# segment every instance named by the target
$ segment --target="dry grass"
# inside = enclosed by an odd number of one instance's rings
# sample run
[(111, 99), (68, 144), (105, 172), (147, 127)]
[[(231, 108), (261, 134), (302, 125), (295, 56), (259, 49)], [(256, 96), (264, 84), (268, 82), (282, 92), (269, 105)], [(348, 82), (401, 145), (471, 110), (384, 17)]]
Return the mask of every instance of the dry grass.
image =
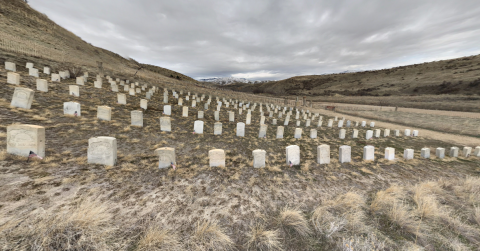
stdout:
[(224, 229), (219, 225), (217, 221), (211, 220), (213, 221), (205, 221), (197, 222), (195, 229), (189, 241), (189, 248), (196, 250), (233, 250), (234, 244), (230, 237), (226, 234)]
[(171, 231), (163, 229), (157, 226), (150, 226), (145, 232), (138, 243), (136, 250), (140, 251), (161, 250), (169, 251), (184, 250), (180, 243), (178, 236)]
[(264, 251), (277, 250), (279, 251), (283, 250), (282, 244), (281, 244), (278, 230), (265, 230), (265, 227), (262, 225), (256, 225), (254, 228), (253, 226), (248, 234), (247, 232), (248, 243), (247, 241), (246, 246), (247, 250), (255, 250)]
[(286, 207), (280, 213), (278, 220), (279, 224), (286, 233), (293, 233), (301, 237), (308, 237), (312, 233), (307, 220), (305, 218), (300, 210)]

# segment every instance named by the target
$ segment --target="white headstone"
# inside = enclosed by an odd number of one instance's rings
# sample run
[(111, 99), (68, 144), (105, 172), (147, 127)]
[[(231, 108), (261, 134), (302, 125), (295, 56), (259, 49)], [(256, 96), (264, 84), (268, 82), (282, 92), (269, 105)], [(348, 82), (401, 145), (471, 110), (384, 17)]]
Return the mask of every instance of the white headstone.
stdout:
[(230, 111), (228, 112), (229, 114), (229, 122), (234, 122), (235, 118), (234, 120), (235, 113)]
[(100, 136), (102, 137), (98, 137), (90, 138), (88, 142), (88, 163), (95, 164), (100, 164), (109, 166), (113, 166), (116, 164), (117, 156), (117, 143), (116, 138), (112, 137), (106, 137)]
[(339, 159), (340, 163), (347, 163), (351, 162), (351, 147), (346, 145), (344, 145), (339, 148)]
[(197, 134), (203, 134), (203, 130), (204, 122), (199, 120), (196, 120), (194, 123), (194, 132)]
[(64, 114), (69, 115), (75, 115), (76, 112), (76, 116), (81, 116), (81, 106), (79, 103), (75, 102), (64, 102)]
[(321, 144), (323, 145), (317, 146), (317, 163), (320, 164), (329, 164), (330, 162), (330, 146), (325, 144)]
[(34, 67), (33, 63), (29, 62), (26, 63), (26, 68), (29, 69)]
[(39, 70), (35, 68), (30, 68), (29, 71), (29, 75), (32, 76), (37, 77), (38, 79), (39, 75)]
[(266, 152), (267, 151), (258, 149), (253, 151), (252, 150), (253, 158), (253, 167), (256, 168), (260, 168), (265, 167), (265, 162)]
[(77, 77), (76, 80), (76, 84), (79, 85), (84, 85), (85, 84), (85, 80), (84, 77)]
[(302, 137), (302, 130), (301, 128), (297, 128), (295, 129), (294, 138), (299, 139)]
[(371, 122), (370, 124), (370, 128), (371, 126), (372, 128), (375, 126), (375, 122)]
[(203, 119), (204, 117), (204, 111), (198, 111), (197, 114), (197, 118), (199, 119)]
[(245, 123), (241, 122), (239, 122), (238, 124), (237, 122), (236, 135), (236, 136), (241, 137), (245, 137)]
[(410, 129), (405, 129), (404, 134), (404, 136), (410, 136)]
[(50, 75), (51, 73), (51, 71), (50, 67), (44, 67), (43, 73), (46, 74)]
[(19, 85), (20, 83), (20, 75), (18, 73), (12, 72), (7, 72), (7, 83), (10, 84)]
[(395, 158), (395, 149), (390, 147), (386, 147), (388, 148), (385, 148), (385, 159), (390, 160), (394, 160)]
[(215, 149), (209, 151), (209, 161), (210, 167), (214, 167), (221, 166), (225, 167), (226, 166), (225, 159), (225, 151), (221, 149)]
[(140, 108), (144, 108), (142, 109), (147, 110), (148, 106), (148, 100), (144, 99), (141, 99), (140, 102)]
[(458, 157), (459, 148), (457, 147), (451, 147), (450, 152), (450, 157)]
[(14, 91), (13, 98), (12, 96), (11, 106), (20, 108), (29, 109), (30, 109), (34, 98), (34, 91), (30, 89), (26, 88), (16, 87)]
[(426, 159), (430, 158), (430, 148), (422, 148), (421, 151), (421, 157), (424, 158), (428, 158)]
[(311, 129), (310, 132), (310, 138), (315, 139), (317, 138), (317, 130), (315, 129)]
[(390, 135), (390, 129), (385, 129), (384, 132), (384, 137), (389, 137)]
[(249, 125), (251, 124), (251, 114), (247, 114), (246, 117), (246, 123), (244, 124)]
[(474, 155), (474, 156), (479, 157), (480, 157), (480, 146), (478, 146), (475, 148)]
[(47, 80), (41, 79), (36, 79), (36, 83), (37, 89), (39, 91), (45, 92), (48, 92), (48, 84)]
[(345, 139), (346, 130), (344, 129), (340, 129), (339, 134), (339, 138), (341, 139)]
[(381, 135), (381, 130), (379, 129), (375, 129), (375, 137), (379, 138)]
[(260, 124), (259, 136), (257, 137), (262, 138), (266, 137), (268, 125), (262, 124), (261, 126)]
[(286, 161), (288, 165), (300, 165), (300, 150), (299, 146), (295, 145), (291, 145), (287, 147), (286, 148)]
[(339, 120), (338, 122), (338, 126), (339, 128), (343, 127), (343, 123), (344, 121), (343, 120)]
[(59, 74), (51, 74), (51, 81), (54, 82), (60, 82), (61, 80), (61, 78)]
[(414, 137), (418, 136), (418, 130), (413, 130), (412, 135), (412, 136), (416, 136)]
[(182, 112), (182, 117), (188, 117), (188, 106), (184, 106)]
[(368, 140), (372, 138), (373, 136), (373, 131), (371, 130), (367, 130), (366, 135), (366, 139)]
[(219, 121), (219, 111), (215, 111), (214, 113), (214, 117), (215, 121)]
[(405, 160), (409, 160), (414, 158), (414, 149), (405, 149), (404, 152), (404, 158)]
[(131, 111), (131, 124), (132, 126), (136, 126), (143, 127), (143, 112), (141, 111)]
[(134, 96), (135, 96), (135, 89), (131, 88), (130, 90), (129, 88), (129, 95)]
[(160, 121), (161, 131), (166, 131), (171, 132), (171, 118), (169, 117), (160, 117)]
[(445, 148), (436, 148), (436, 157), (441, 158), (439, 159), (443, 159), (445, 156)]
[(117, 93), (117, 100), (118, 104), (122, 104), (125, 105), (127, 104), (126, 99), (126, 94), (121, 93)]
[(79, 90), (79, 86), (77, 85), (69, 85), (69, 94), (74, 96), (79, 97), (80, 95)]
[(276, 138), (283, 138), (284, 131), (284, 127), (282, 126), (278, 126), (277, 129)]
[(162, 147), (164, 148), (159, 148), (155, 150), (155, 154), (159, 156), (159, 166), (157, 166), (161, 169), (164, 168), (168, 168), (172, 166), (170, 165), (176, 165), (176, 161), (175, 148), (167, 147)]
[(39, 156), (43, 158), (45, 157), (45, 128), (41, 126), (24, 124), (16, 124), (14, 125), (7, 126), (7, 136), (6, 140), (7, 148), (7, 153), (27, 157), (30, 153), (32, 151)]
[(333, 124), (333, 120), (331, 118), (330, 120), (329, 118), (327, 127), (332, 128)]
[(214, 125), (214, 135), (221, 135), (222, 133), (222, 123), (218, 122), (215, 122)]
[(400, 135), (400, 130), (396, 129), (394, 131), (394, 135), (397, 137), (401, 136)]
[(358, 130), (357, 129), (353, 129), (352, 138), (358, 138)]
[(364, 147), (363, 156), (363, 160), (368, 161), (372, 160), (373, 162), (374, 158), (374, 154), (375, 150), (374, 146), (368, 145)]
[(365, 127), (366, 125), (366, 121), (362, 121), (361, 123), (361, 127)]
[(16, 70), (16, 64), (14, 63), (5, 61), (5, 69), (11, 71), (15, 72)]
[(107, 106), (98, 106), (97, 109), (97, 119), (99, 119), (109, 121), (111, 120), (111, 116), (112, 108)]

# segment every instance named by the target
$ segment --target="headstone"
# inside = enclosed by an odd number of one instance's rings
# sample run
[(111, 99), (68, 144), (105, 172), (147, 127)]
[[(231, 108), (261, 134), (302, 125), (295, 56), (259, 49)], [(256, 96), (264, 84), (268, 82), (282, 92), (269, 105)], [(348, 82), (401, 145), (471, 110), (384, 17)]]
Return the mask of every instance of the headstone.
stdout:
[(395, 149), (390, 147), (386, 147), (388, 148), (385, 148), (385, 159), (390, 160), (394, 160), (395, 158)]
[(222, 123), (218, 122), (215, 122), (214, 125), (214, 135), (221, 135), (222, 133)]
[(294, 138), (299, 139), (302, 137), (302, 129), (300, 128), (296, 128), (295, 131)]
[(251, 114), (247, 114), (246, 117), (246, 123), (244, 124), (249, 125), (251, 124)]
[(455, 147), (451, 147), (450, 150), (450, 157), (452, 157), (457, 158), (458, 156), (458, 147), (454, 146)]
[(158, 168), (160, 169), (164, 168), (168, 168), (172, 166), (172, 165), (176, 165), (176, 161), (175, 148), (167, 147), (162, 147), (164, 148), (159, 148), (155, 150), (155, 154), (159, 156), (159, 164)]
[(412, 135), (412, 136), (417, 137), (418, 135), (418, 130), (413, 130)]
[(117, 93), (117, 100), (118, 104), (122, 104), (125, 105), (127, 104), (126, 99), (126, 95), (122, 93)]
[(234, 117), (235, 113), (230, 111), (229, 112), (229, 122), (234, 122)]
[(422, 148), (421, 151), (421, 157), (424, 158), (428, 158), (426, 159), (430, 158), (430, 148)]
[(375, 129), (375, 137), (378, 138), (381, 136), (381, 130), (379, 129)]
[(361, 123), (361, 127), (365, 127), (366, 125), (366, 121), (362, 121)]
[(464, 147), (463, 150), (463, 155), (464, 157), (468, 157), (470, 156), (472, 151), (472, 147)]
[(340, 163), (347, 163), (351, 162), (351, 147), (346, 145), (344, 145), (339, 148), (339, 159)]
[(284, 131), (284, 127), (282, 126), (278, 126), (277, 129), (276, 138), (283, 138)]
[(169, 117), (160, 117), (160, 123), (161, 131), (164, 131), (171, 132), (171, 118)]
[(102, 88), (102, 81), (100, 80), (96, 80), (98, 81), (94, 81), (94, 87), (97, 88)]
[(112, 137), (106, 137), (102, 136), (100, 137), (90, 138), (88, 142), (88, 153), (87, 155), (88, 163), (93, 164), (100, 164), (110, 166), (115, 166), (117, 159), (117, 143), (116, 138)]
[(371, 126), (372, 128), (375, 126), (375, 122), (371, 122), (370, 124), (370, 128)]
[(204, 122), (199, 120), (196, 120), (194, 123), (194, 132), (197, 134), (203, 134), (203, 130)]
[(347, 120), (346, 126), (349, 127), (351, 127), (351, 121), (349, 120)]
[(164, 115), (169, 115), (170, 117), (171, 113), (171, 105), (164, 105), (163, 110)]
[(79, 86), (77, 85), (69, 85), (69, 94), (74, 96), (79, 97), (80, 93), (79, 92)]
[(64, 102), (64, 114), (69, 115), (75, 115), (76, 112), (76, 116), (81, 116), (81, 106), (79, 103), (75, 102)]
[(219, 121), (219, 111), (215, 111), (214, 113), (214, 117), (215, 121)]
[(266, 151), (264, 150), (257, 149), (253, 151), (252, 150), (253, 158), (253, 167), (256, 168), (261, 168), (265, 167), (265, 163)]
[(111, 120), (111, 114), (112, 110), (111, 107), (105, 106), (98, 106), (97, 109), (97, 119), (99, 119), (109, 121)]
[(29, 109), (30, 109), (34, 98), (34, 91), (28, 88), (16, 87), (14, 91), (13, 98), (12, 96), (11, 106), (20, 108)]
[(443, 159), (445, 156), (445, 148), (436, 148), (436, 157), (441, 158), (439, 159)]
[(397, 137), (401, 136), (400, 135), (400, 130), (396, 129), (394, 131), (394, 135)]
[(47, 80), (41, 79), (36, 79), (36, 83), (37, 89), (39, 91), (45, 92), (48, 92), (48, 84)]
[(238, 124), (237, 122), (236, 135), (236, 136), (241, 137), (245, 137), (245, 123), (241, 122), (239, 122)]
[(297, 120), (299, 121), (296, 121), (296, 125), (297, 127), (301, 126), (301, 121)]
[(41, 126), (25, 124), (16, 124), (7, 126), (7, 136), (6, 140), (7, 148), (7, 153), (27, 157), (30, 155), (30, 151), (32, 151), (39, 156), (43, 158), (45, 157), (45, 128)]
[(11, 71), (16, 72), (16, 64), (14, 63), (5, 61), (5, 69)]
[(277, 120), (275, 119), (272, 120), (272, 125), (277, 125)]
[(136, 89), (136, 93), (141, 93), (141, 88), (136, 88), (135, 91)]
[(366, 135), (366, 140), (368, 140), (372, 138), (373, 136), (373, 131), (371, 130), (367, 130)]
[(480, 146), (478, 146), (475, 148), (474, 155), (474, 156), (479, 157), (480, 157)]
[(198, 112), (197, 117), (199, 119), (203, 119), (204, 117), (204, 111), (198, 111), (197, 114)]
[(261, 116), (260, 120), (260, 124), (265, 124), (265, 116)]
[(339, 120), (338, 122), (338, 126), (339, 128), (343, 127), (343, 120)]
[(129, 88), (129, 95), (134, 96), (135, 96), (135, 91), (132, 87), (130, 90)]
[(184, 106), (182, 112), (182, 117), (188, 117), (188, 106)]
[(51, 71), (50, 67), (44, 67), (43, 73), (46, 74), (50, 75), (51, 73)]
[(140, 102), (140, 108), (145, 109), (143, 110), (147, 110), (148, 106), (148, 100), (144, 99), (141, 99)]
[(320, 119), (318, 122), (317, 127), (321, 127), (323, 123), (324, 122)]
[(333, 120), (331, 118), (330, 120), (329, 118), (327, 127), (332, 128), (333, 124)]
[(287, 147), (286, 148), (286, 161), (288, 165), (300, 165), (300, 150), (299, 146), (295, 145), (291, 145)]
[(385, 129), (384, 132), (384, 137), (389, 137), (390, 135), (390, 129)]
[(266, 137), (268, 125), (262, 124), (261, 126), (260, 124), (259, 135), (259, 136), (257, 137), (262, 138)]
[(51, 74), (51, 81), (54, 82), (60, 82), (61, 80), (61, 78), (59, 74)]
[(35, 68), (29, 68), (29, 75), (32, 76), (37, 77), (38, 79), (39, 75), (39, 70)]
[(317, 138), (317, 130), (315, 129), (311, 129), (310, 132), (310, 138), (315, 139)]
[(414, 158), (414, 149), (405, 149), (404, 152), (404, 158), (405, 160), (409, 160)]
[(7, 83), (10, 84), (19, 85), (20, 83), (20, 74), (13, 72), (7, 72)]
[(357, 129), (353, 129), (352, 138), (358, 138), (358, 130)]
[(86, 80), (82, 77), (77, 77), (76, 80), (76, 84), (79, 85), (84, 85), (85, 81)]
[(345, 139), (346, 130), (345, 129), (341, 129), (339, 132), (339, 138), (341, 139)]
[(405, 129), (404, 132), (404, 136), (410, 136), (410, 129)]
[(287, 126), (289, 123), (289, 116), (287, 116), (284, 122), (284, 126)]
[(114, 92), (118, 92), (118, 86), (116, 85), (111, 86), (112, 89), (110, 89)]
[(364, 147), (363, 156), (363, 160), (366, 161), (373, 161), (374, 159), (374, 154), (375, 150), (374, 146), (368, 145)]
[(225, 161), (225, 151), (220, 149), (209, 150), (209, 161), (210, 167), (216, 167), (220, 166), (224, 167), (226, 166)]
[(317, 163), (320, 164), (329, 164), (330, 162), (330, 146), (325, 144), (321, 144), (323, 145), (317, 146)]
[(131, 111), (131, 124), (132, 126), (136, 126), (143, 127), (143, 112), (141, 111)]

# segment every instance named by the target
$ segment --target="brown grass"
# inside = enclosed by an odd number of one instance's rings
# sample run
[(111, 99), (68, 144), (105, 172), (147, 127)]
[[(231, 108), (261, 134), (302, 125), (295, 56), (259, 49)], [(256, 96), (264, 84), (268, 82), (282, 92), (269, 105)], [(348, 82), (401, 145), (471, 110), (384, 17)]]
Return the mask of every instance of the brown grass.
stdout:
[(226, 234), (224, 229), (219, 225), (217, 221), (213, 220), (214, 221), (205, 221), (197, 222), (193, 233), (190, 239), (189, 243), (189, 247), (195, 250), (233, 250), (234, 245), (230, 237)]
[(173, 251), (180, 250), (184, 250), (180, 243), (178, 236), (169, 230), (163, 229), (158, 226), (150, 226), (145, 232), (138, 243), (137, 249), (135, 250), (141, 251), (158, 250)]
[(257, 250), (262, 251), (279, 250), (279, 251), (283, 250), (282, 244), (281, 244), (278, 230), (265, 230), (265, 227), (262, 225), (256, 225), (249, 230), (251, 231), (247, 233), (248, 242), (247, 240), (246, 246), (247, 250)]

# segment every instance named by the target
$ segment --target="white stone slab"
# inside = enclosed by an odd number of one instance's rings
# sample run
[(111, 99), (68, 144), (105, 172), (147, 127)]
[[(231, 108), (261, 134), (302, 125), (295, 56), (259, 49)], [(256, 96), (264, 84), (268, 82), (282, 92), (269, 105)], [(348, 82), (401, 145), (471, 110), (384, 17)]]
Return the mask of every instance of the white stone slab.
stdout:
[(50, 75), (51, 73), (51, 68), (49, 67), (44, 67), (43, 72), (45, 74), (46, 74)]
[(98, 137), (90, 138), (88, 142), (88, 153), (87, 155), (88, 163), (95, 164), (100, 164), (110, 166), (115, 166), (117, 159), (117, 143), (116, 138), (112, 137), (106, 137), (102, 136)]
[(241, 122), (239, 122), (238, 124), (237, 122), (236, 135), (236, 136), (241, 137), (245, 137), (245, 123)]
[[(65, 116), (66, 115), (68, 115), (81, 116), (81, 106), (79, 103), (75, 102), (64, 102), (64, 106), (63, 107)], [(75, 114), (76, 112), (76, 115)]]
[(294, 138), (299, 139), (301, 139), (302, 135), (302, 130), (301, 128), (297, 128), (295, 129)]
[(262, 124), (261, 126), (260, 124), (259, 134), (260, 135), (257, 137), (262, 138), (266, 137), (267, 133), (267, 131), (268, 125)]
[(372, 138), (373, 136), (373, 131), (371, 130), (367, 130), (366, 135), (366, 140), (368, 140)]
[(7, 126), (7, 136), (6, 140), (7, 148), (7, 153), (21, 156), (28, 157), (31, 151), (43, 158), (45, 157), (45, 128), (41, 126), (25, 124), (16, 124)]
[(47, 80), (41, 79), (36, 79), (36, 86), (38, 91), (44, 92), (48, 92), (48, 84)]
[(161, 131), (166, 131), (171, 132), (171, 118), (169, 117), (160, 117), (160, 123)]
[(470, 157), (470, 156), (472, 152), (472, 147), (464, 147), (462, 153), (464, 154), (461, 154), (465, 157)]
[(405, 129), (404, 132), (404, 136), (410, 136), (411, 134), (411, 133), (410, 129)]
[(445, 157), (445, 148), (436, 148), (436, 157), (442, 159)]
[(404, 158), (405, 160), (409, 160), (414, 158), (414, 150), (412, 149), (405, 149), (404, 152)]
[(209, 151), (209, 163), (210, 167), (217, 167), (221, 166), (224, 167), (226, 166), (225, 157), (225, 151), (221, 149), (215, 149)]
[(253, 160), (253, 167), (256, 168), (261, 168), (265, 167), (265, 163), (266, 151), (264, 150), (257, 149), (253, 151), (252, 150)]
[(317, 130), (315, 129), (311, 129), (310, 132), (310, 138), (315, 139), (317, 138)]
[(345, 129), (340, 129), (339, 134), (339, 138), (341, 139), (345, 139), (346, 131)]
[(346, 145), (344, 145), (339, 148), (339, 159), (340, 163), (347, 163), (351, 162), (351, 147)]
[(300, 165), (300, 150), (299, 146), (295, 145), (291, 145), (287, 147), (286, 148), (286, 163), (289, 165)]
[(13, 72), (7, 72), (7, 83), (10, 84), (19, 85), (20, 83), (20, 74)]
[(12, 62), (9, 62), (5, 61), (5, 68), (6, 70), (16, 72), (16, 64)]
[(118, 104), (121, 104), (126, 105), (127, 103), (126, 98), (127, 100), (126, 95), (126, 94), (121, 93), (117, 93), (117, 100)]
[(105, 120), (107, 121), (111, 121), (111, 118), (112, 108), (107, 106), (98, 106), (97, 109), (97, 119)]
[(386, 147), (388, 148), (385, 148), (385, 159), (390, 160), (394, 160), (395, 158), (395, 149), (390, 147)]
[(422, 148), (421, 151), (421, 157), (424, 158), (428, 158), (426, 159), (430, 158), (430, 148)]
[(78, 85), (69, 85), (69, 94), (74, 96), (79, 97), (80, 95), (80, 90)]
[(214, 135), (221, 135), (222, 133), (222, 123), (218, 122), (215, 122), (214, 125)]
[(317, 163), (320, 164), (329, 164), (330, 162), (330, 146), (325, 144), (321, 144), (323, 145), (317, 146)]
[(194, 123), (194, 132), (197, 134), (203, 134), (203, 132), (204, 122), (199, 120), (196, 120)]
[(390, 129), (385, 129), (384, 132), (384, 137), (389, 137), (390, 135)]
[(357, 129), (353, 129), (352, 138), (358, 138), (358, 130)]
[(452, 147), (450, 148), (450, 152), (449, 156), (452, 157), (458, 157), (459, 149), (458, 147)]
[(474, 155), (476, 157), (480, 157), (480, 146), (478, 146), (475, 148)]
[(167, 147), (162, 147), (164, 148), (159, 148), (155, 150), (155, 154), (158, 155), (159, 159), (159, 164), (158, 168), (162, 169), (171, 167), (172, 165), (176, 165), (176, 161), (175, 148)]
[(76, 84), (79, 85), (84, 85), (85, 84), (85, 80), (84, 77), (77, 77), (76, 80)]
[(368, 145), (364, 147), (363, 156), (363, 160), (366, 161), (373, 161), (374, 159), (374, 154), (375, 150), (374, 146)]
[(30, 89), (26, 88), (16, 87), (14, 91), (11, 103), (11, 106), (20, 108), (29, 109), (30, 109), (34, 98), (34, 91)]
[(132, 126), (136, 126), (143, 127), (143, 112), (141, 111), (131, 111), (131, 124)]
[(51, 74), (51, 81), (54, 82), (61, 82), (61, 78), (59, 74)]

